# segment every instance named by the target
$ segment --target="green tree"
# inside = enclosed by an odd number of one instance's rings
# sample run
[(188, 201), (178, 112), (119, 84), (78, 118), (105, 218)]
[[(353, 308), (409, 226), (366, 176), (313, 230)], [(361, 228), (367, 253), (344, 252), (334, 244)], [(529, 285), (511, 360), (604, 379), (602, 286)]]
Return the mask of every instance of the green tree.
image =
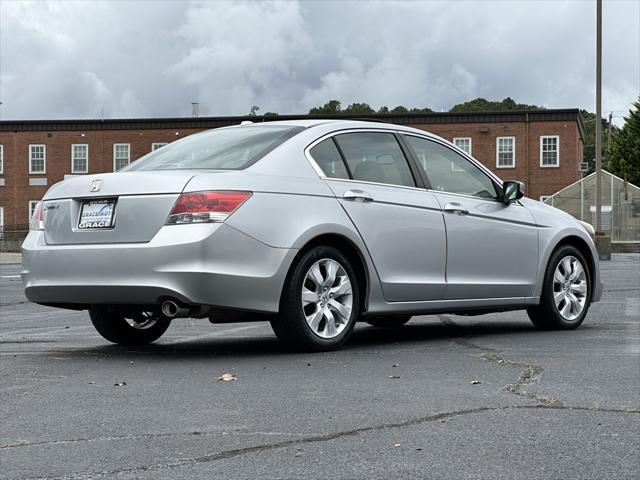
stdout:
[(382, 114), (388, 114), (389, 112), (389, 108), (386, 106), (381, 106), (378, 111), (377, 113)]
[(341, 113), (341, 102), (337, 100), (330, 100), (324, 105), (320, 107), (315, 107), (309, 110), (309, 115), (333, 115)]
[(512, 98), (508, 97), (501, 101), (490, 101), (483, 98), (479, 98), (456, 105), (451, 108), (449, 112), (483, 112), (514, 110), (536, 110), (544, 108), (536, 105), (516, 103)]
[(271, 118), (278, 117), (278, 113), (274, 112), (267, 112), (263, 114), (263, 117), (267, 118)]
[(430, 109), (431, 108), (412, 108), (410, 111), (410, 113), (429, 113), (434, 111)]
[[(589, 167), (588, 173), (592, 173), (595, 169), (595, 137), (596, 117), (595, 113), (589, 112), (585, 110), (579, 110), (583, 120), (584, 127), (583, 152), (583, 161), (588, 163)], [(609, 135), (609, 122), (605, 119), (601, 119), (602, 125), (602, 132), (603, 136), (601, 152), (604, 165), (608, 162), (608, 150), (611, 146)], [(614, 137), (619, 129), (611, 124), (611, 137)]]
[(366, 103), (352, 103), (342, 112), (348, 114), (370, 114), (376, 112)]
[(610, 150), (605, 169), (623, 179), (626, 172), (628, 182), (636, 185), (640, 185), (640, 96), (629, 112), (629, 116), (625, 118), (625, 125), (613, 136)]
[(391, 110), (391, 113), (407, 113), (410, 111), (405, 107), (400, 105), (398, 106), (397, 106)]

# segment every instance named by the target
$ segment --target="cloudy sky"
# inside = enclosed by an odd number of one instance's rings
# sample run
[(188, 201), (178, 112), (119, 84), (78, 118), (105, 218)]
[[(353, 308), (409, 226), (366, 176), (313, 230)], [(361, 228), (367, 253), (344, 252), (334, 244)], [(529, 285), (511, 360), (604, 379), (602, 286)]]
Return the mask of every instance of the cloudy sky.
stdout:
[[(478, 97), (500, 99), (509, 96), (520, 102), (537, 104), (552, 108), (577, 107), (594, 110), (595, 4), (593, 0), (555, 1), (363, 1), (209, 2), (166, 1), (0, 1), (0, 95), (2, 119), (97, 118), (146, 117), (190, 115), (192, 100), (200, 103), (200, 115), (244, 115), (256, 104), (261, 112), (302, 113), (333, 98), (344, 104), (367, 101), (372, 107), (404, 105), (448, 110), (454, 104)], [(603, 111), (625, 114), (640, 92), (640, 3), (636, 0), (604, 0)]]

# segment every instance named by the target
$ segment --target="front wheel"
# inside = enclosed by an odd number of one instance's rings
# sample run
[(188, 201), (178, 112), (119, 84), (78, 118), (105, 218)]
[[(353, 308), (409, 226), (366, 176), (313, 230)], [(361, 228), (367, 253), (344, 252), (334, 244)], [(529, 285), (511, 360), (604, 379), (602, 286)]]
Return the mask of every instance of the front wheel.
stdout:
[(150, 343), (156, 340), (162, 336), (169, 326), (170, 320), (156, 312), (146, 311), (142, 311), (134, 313), (125, 313), (116, 309), (103, 305), (93, 305), (89, 311), (90, 318), (92, 323), (100, 335), (107, 340), (113, 343), (124, 345), (142, 345)]
[(297, 260), (289, 274), (283, 289), (279, 314), (271, 320), (272, 327), (277, 336), (288, 348), (299, 351), (325, 351), (335, 349), (345, 343), (351, 334), (359, 313), (359, 288), (355, 272), (348, 259), (337, 249), (327, 246), (319, 246), (311, 249), (305, 253)]
[(528, 315), (534, 325), (542, 329), (565, 330), (575, 329), (583, 322), (591, 302), (591, 279), (586, 260), (579, 250), (572, 246), (567, 245), (561, 247), (551, 255), (546, 271), (539, 305), (532, 307), (527, 310)]

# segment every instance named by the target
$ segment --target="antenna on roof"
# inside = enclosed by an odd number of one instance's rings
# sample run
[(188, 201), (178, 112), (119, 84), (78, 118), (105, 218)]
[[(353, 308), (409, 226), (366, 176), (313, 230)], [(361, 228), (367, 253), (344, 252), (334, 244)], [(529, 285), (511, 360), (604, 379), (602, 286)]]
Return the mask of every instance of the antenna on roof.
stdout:
[(192, 108), (192, 117), (196, 118), (197, 117), (199, 116), (198, 108), (199, 104), (198, 102), (191, 102)]

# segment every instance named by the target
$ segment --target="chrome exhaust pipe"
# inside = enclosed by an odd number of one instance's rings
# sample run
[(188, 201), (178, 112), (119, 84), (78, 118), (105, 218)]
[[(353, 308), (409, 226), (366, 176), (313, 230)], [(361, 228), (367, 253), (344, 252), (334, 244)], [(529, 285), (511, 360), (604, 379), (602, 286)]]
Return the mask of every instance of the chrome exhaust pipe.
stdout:
[(184, 318), (189, 316), (189, 309), (179, 305), (175, 302), (171, 300), (164, 300), (161, 305), (161, 311), (163, 315), (167, 318), (171, 319), (176, 318)]

